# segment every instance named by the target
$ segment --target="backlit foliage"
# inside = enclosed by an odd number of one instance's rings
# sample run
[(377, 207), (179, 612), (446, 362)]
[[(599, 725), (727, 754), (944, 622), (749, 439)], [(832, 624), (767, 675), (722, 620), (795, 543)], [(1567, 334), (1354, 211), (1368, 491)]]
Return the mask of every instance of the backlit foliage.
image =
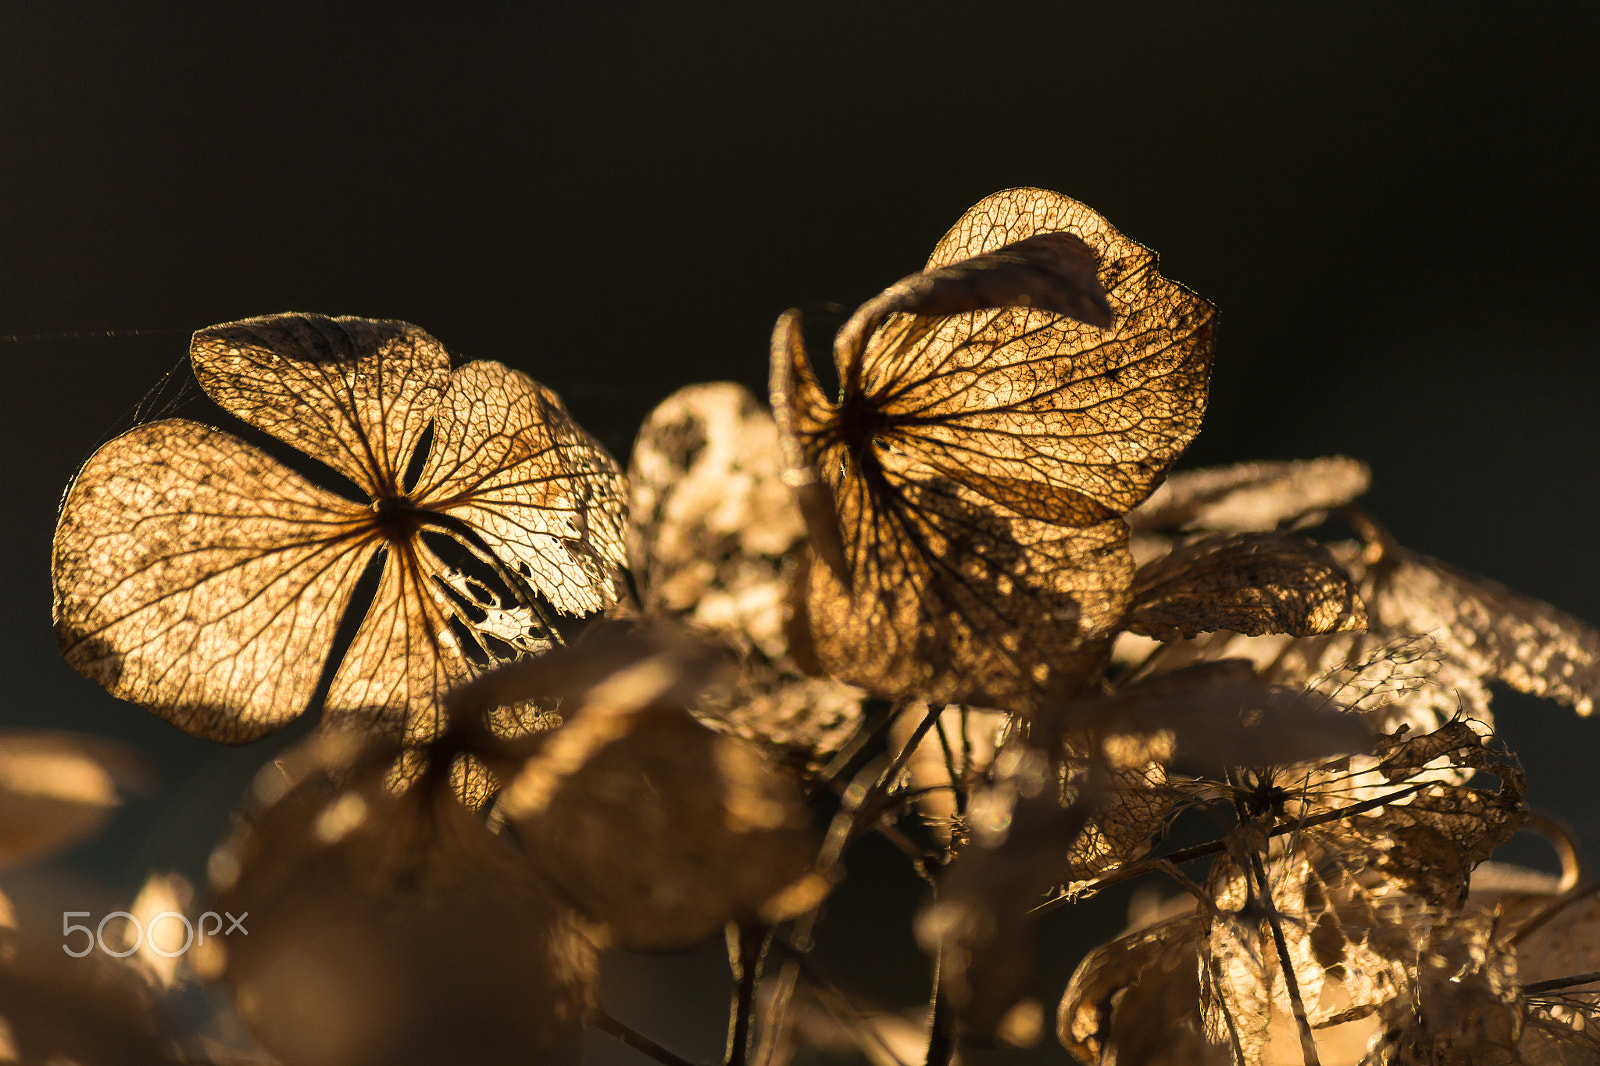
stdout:
[[(1494, 851), (1536, 818), (1523, 771), (1493, 730), (1492, 683), (1589, 710), (1600, 687), (1600, 634), (1565, 613), (1400, 546), (1357, 503), (1373, 473), (1345, 456), (1173, 473), (1206, 408), (1214, 309), (1156, 271), (1155, 255), (1061, 194), (1023, 188), (990, 196), (956, 222), (925, 266), (859, 307), (833, 339), (834, 387), (821, 384), (793, 311), (779, 317), (769, 357), (771, 414), (736, 384), (691, 385), (664, 402), (641, 427), (626, 477), (545, 388), (494, 362), (456, 368), (433, 338), (404, 323), (285, 314), (201, 330), (191, 349), (196, 380), (225, 411), (278, 443), (259, 445), (191, 420), (154, 421), (110, 442), (90, 459), (66, 495), (55, 543), (56, 628), (68, 663), (115, 694), (214, 741), (247, 742), (320, 703), (324, 729), (260, 775), (236, 830), (211, 858), (209, 898), (157, 877), (132, 907), (249, 911), (248, 938), (212, 941), (190, 961), (88, 959), (70, 980), (31, 916), (14, 922), (0, 959), (0, 1051), (19, 1061), (305, 1064), (578, 1063), (586, 1032), (608, 1034), (669, 1066), (686, 1060), (608, 1015), (597, 991), (602, 951), (674, 951), (726, 939), (732, 995), (724, 1066), (832, 1061), (949, 1065), (968, 1047), (1030, 1047), (1050, 1034), (1082, 1063), (1399, 1066), (1600, 1062), (1596, 899), (1569, 848), (1565, 880), (1492, 863)], [(912, 1021), (882, 1009), (874, 989), (822, 975), (809, 953), (864, 835), (881, 834), (931, 886), (911, 929), (928, 957), (927, 1010)], [(116, 751), (65, 737), (0, 737), (0, 854), (18, 856), (96, 825), (130, 781)], [(1138, 877), (1167, 891), (1087, 955), (1065, 989), (1041, 982), (1036, 957), (1045, 923), (1072, 922), (1076, 901)], [(232, 1013), (184, 1026), (173, 999), (195, 979), (227, 989)]]
[[(323, 708), (328, 722), (353, 719), (416, 743), (438, 734), (438, 697), (473, 671), (452, 622), (485, 649), (538, 647), (546, 634), (535, 596), (570, 614), (593, 613), (613, 601), (614, 570), (623, 562), (621, 481), (613, 461), (571, 419), (550, 391), (498, 363), (473, 362), (451, 372), (448, 355), (433, 337), (406, 323), (284, 314), (214, 327), (197, 333), (190, 351), (197, 380), (222, 408), (340, 473), (367, 495), (365, 501), (341, 498), (234, 435), (181, 419), (147, 423), (102, 447), (81, 470), (65, 501), (55, 539), (56, 629), (67, 662), (111, 691), (209, 739), (241, 743), (277, 729), (307, 709), (359, 579), (376, 555), (384, 558), (377, 591), (332, 680)], [(440, 533), (489, 565), (506, 587), (503, 601), (441, 558), (424, 533)], [(406, 478), (424, 436), (432, 439), (420, 472)]]

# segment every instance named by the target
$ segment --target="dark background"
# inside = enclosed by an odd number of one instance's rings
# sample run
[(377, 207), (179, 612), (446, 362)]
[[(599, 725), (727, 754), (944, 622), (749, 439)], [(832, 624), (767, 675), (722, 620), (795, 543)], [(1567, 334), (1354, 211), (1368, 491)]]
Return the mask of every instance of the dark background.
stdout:
[[(1346, 453), (1373, 464), (1371, 507), (1404, 543), (1600, 620), (1596, 524), (1595, 317), (1600, 23), (1591, 5), (1078, 5), (960, 5), (924, 2), (666, 10), (652, 4), (350, 8), (323, 14), (0, 3), (0, 419), (6, 474), (2, 721), (129, 738), (162, 770), (160, 789), (128, 807), (103, 837), (57, 862), (58, 876), (91, 878), (125, 899), (150, 867), (198, 872), (243, 783), (276, 745), (224, 750), (188, 737), (76, 677), (58, 660), (49, 624), (48, 550), (58, 497), (74, 471), (185, 352), (188, 332), (211, 323), (287, 310), (402, 318), (424, 326), (462, 358), (498, 358), (550, 384), (620, 458), (645, 412), (681, 384), (724, 377), (762, 386), (769, 327), (786, 306), (853, 305), (916, 267), (961, 211), (993, 190), (1031, 183), (1074, 195), (1162, 254), (1163, 269), (1222, 308), (1207, 426), (1184, 465)], [(916, 889), (899, 863), (864, 858), (835, 911), (836, 937), (872, 950), (827, 956), (839, 979), (901, 1005), (923, 996), (904, 908)], [(1600, 809), (1592, 785), (1600, 725), (1532, 700), (1505, 699), (1498, 721), (1530, 771), (1533, 802), (1559, 813), (1600, 849)], [(722, 993), (714, 950), (685, 961), (621, 966), (610, 977), (613, 1008), (695, 1057), (717, 1054)], [(1076, 943), (1110, 936), (1123, 917), (1111, 903), (1051, 926), (1058, 990)], [(664, 972), (675, 985), (705, 977), (707, 995), (684, 1007), (648, 982)], [(600, 1044), (608, 1062), (643, 1061)]]

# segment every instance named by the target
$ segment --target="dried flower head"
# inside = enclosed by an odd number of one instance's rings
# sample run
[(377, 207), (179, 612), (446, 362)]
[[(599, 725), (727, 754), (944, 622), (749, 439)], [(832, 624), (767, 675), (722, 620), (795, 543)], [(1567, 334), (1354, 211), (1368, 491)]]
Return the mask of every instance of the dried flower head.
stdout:
[(1029, 710), (1051, 693), (1070, 692), (1100, 665), (1126, 610), (1132, 571), (1123, 516), (1146, 497), (1198, 430), (1209, 374), (1213, 310), (1207, 303), (1155, 272), (1155, 257), (1081, 204), (1042, 190), (1020, 189), (993, 195), (970, 210), (938, 244), (925, 272), (908, 277), (858, 309), (835, 338), (834, 357), (843, 389), (830, 404), (806, 360), (795, 311), (780, 319), (773, 339), (772, 398), (816, 554), (803, 596), (817, 661), (828, 673), (881, 695)]
[[(359, 502), (328, 491), (234, 435), (186, 420), (149, 422), (108, 443), (88, 461), (67, 494), (54, 542), (55, 624), (63, 655), (77, 671), (195, 734), (227, 742), (244, 742), (279, 728), (308, 708), (361, 575), (379, 554), (385, 558), (375, 597), (330, 685), (326, 717), (360, 722), (418, 743), (438, 733), (438, 695), (473, 672), (462, 639), (505, 652), (542, 645), (537, 596), (569, 614), (595, 612), (613, 600), (616, 571), (623, 562), (623, 495), (616, 465), (543, 386), (497, 363), (475, 362), (450, 371), (448, 354), (429, 334), (404, 322), (282, 314), (212, 327), (195, 334), (190, 355), (201, 386), (227, 411), (333, 469), (368, 495)], [(423, 534), (440, 534), (502, 579), (502, 601), (442, 559)], [(413, 480), (407, 480), (425, 438), (432, 440)]]

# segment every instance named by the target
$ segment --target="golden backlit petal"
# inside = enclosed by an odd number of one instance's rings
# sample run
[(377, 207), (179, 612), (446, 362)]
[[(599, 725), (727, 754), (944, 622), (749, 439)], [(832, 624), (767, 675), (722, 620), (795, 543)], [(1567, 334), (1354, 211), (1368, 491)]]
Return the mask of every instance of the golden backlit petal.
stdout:
[(389, 549), (375, 597), (331, 685), (325, 704), (325, 722), (341, 726), (359, 724), (416, 745), (433, 740), (443, 728), (441, 701), (445, 691), (471, 678), (473, 671), (452, 629), (439, 592), (429, 576), (445, 572), (445, 567), (419, 539)]
[(855, 585), (848, 590), (828, 567), (811, 566), (806, 603), (815, 654), (825, 672), (884, 698), (920, 698), (932, 703), (965, 703), (1026, 713), (1075, 690), (1086, 676), (1101, 667), (1126, 607), (1132, 572), (1125, 524), (1118, 518), (1084, 528), (1062, 527), (1013, 514), (993, 505), (980, 514), (970, 496), (943, 479), (917, 478), (899, 483), (897, 500), (869, 527), (861, 515), (863, 489), (841, 501), (845, 527), (863, 529), (850, 562)]
[(1326, 548), (1316, 542), (1291, 533), (1262, 532), (1209, 535), (1176, 546), (1169, 554), (1142, 567), (1136, 576), (1129, 630), (1167, 641), (1218, 630), (1229, 630), (1249, 635), (1280, 633), (1299, 636), (1367, 629), (1366, 612), (1353, 583)]
[(419, 506), (451, 515), (470, 524), (495, 554), (521, 571), (532, 587), (560, 610), (572, 614), (590, 614), (616, 601), (615, 581), (627, 558), (624, 538), (626, 495), (619, 469), (603, 447), (576, 424), (554, 393), (521, 373), (492, 362), (470, 362), (453, 373), (437, 413), (433, 443), (414, 495)]
[(313, 694), (341, 617), (371, 552), (370, 512), (311, 484), (261, 451), (223, 432), (186, 421), (174, 420), (143, 425), (104, 446), (86, 464), (67, 495), (54, 540), (55, 626), (63, 655), (73, 668), (122, 698), (138, 703), (197, 736), (236, 744), (267, 734), (302, 713)]
[(1600, 696), (1600, 632), (1588, 624), (1544, 602), (1403, 548), (1395, 548), (1372, 573), (1374, 613), (1390, 631), (1430, 634), (1450, 656), (1481, 677), (1496, 679), (1524, 693), (1560, 701), (1587, 716)]
[(408, 462), (442, 394), (449, 371), (449, 357), (438, 341), (417, 327), (404, 322), (306, 314), (280, 314), (209, 327), (195, 334), (190, 350), (196, 376), (209, 395), (232, 414), (319, 459), (373, 495), (396, 493)]
[(1042, 233), (1067, 232), (1081, 239), (1099, 257), (1099, 277), (1115, 321), (1105, 330), (1044, 311), (1012, 307), (949, 316), (932, 328), (911, 315), (893, 318), (869, 342), (862, 359), (864, 389), (885, 415), (903, 425), (896, 434), (905, 449), (947, 457), (952, 468), (966, 465), (990, 479), (1035, 482), (1071, 490), (1117, 513), (1125, 513), (1145, 498), (1198, 431), (1207, 396), (1214, 308), (1156, 271), (1156, 255), (1122, 235), (1091, 209), (1058, 194), (1032, 188), (997, 193), (972, 208), (940, 242), (927, 266), (937, 269)]

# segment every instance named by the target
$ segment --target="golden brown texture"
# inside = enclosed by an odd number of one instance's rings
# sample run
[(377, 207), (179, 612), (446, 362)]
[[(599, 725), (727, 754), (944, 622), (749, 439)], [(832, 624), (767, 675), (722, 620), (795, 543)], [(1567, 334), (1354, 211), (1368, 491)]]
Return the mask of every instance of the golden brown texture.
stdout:
[(1364, 493), (1371, 483), (1370, 469), (1358, 460), (1338, 455), (1311, 460), (1248, 463), (1174, 473), (1127, 517), (1137, 532), (1168, 530), (1264, 531), (1295, 523), (1347, 503)]
[(1366, 629), (1366, 614), (1352, 581), (1325, 548), (1311, 540), (1293, 534), (1248, 532), (1202, 537), (1181, 543), (1165, 556), (1141, 567), (1136, 575), (1128, 630), (1167, 641), (1222, 629), (1248, 634), (1283, 633), (1295, 636)]
[[(883, 696), (1030, 709), (1049, 692), (1069, 691), (1098, 668), (1126, 605), (1131, 566), (1123, 515), (1144, 499), (1199, 428), (1209, 372), (1212, 308), (1154, 271), (1154, 254), (1121, 236), (1094, 212), (1058, 194), (1023, 188), (994, 195), (970, 210), (939, 243), (924, 274), (911, 276), (861, 307), (836, 337), (834, 356), (843, 388), (838, 404), (829, 404), (807, 362), (794, 312), (780, 319), (773, 341), (772, 400), (819, 565), (811, 567), (805, 603), (818, 661), (827, 672)], [(1098, 265), (1091, 287), (1085, 266), (1090, 256)]]
[[(613, 599), (615, 570), (623, 563), (621, 484), (615, 465), (542, 386), (496, 363), (472, 363), (451, 373), (444, 350), (424, 331), (403, 322), (282, 314), (209, 328), (196, 334), (190, 353), (201, 385), (226, 409), (346, 476), (369, 498), (360, 504), (318, 487), (252, 445), (212, 428), (177, 420), (145, 424), (106, 445), (84, 466), (65, 500), (53, 551), (57, 635), (68, 663), (118, 696), (142, 704), (193, 734), (239, 743), (277, 729), (307, 708), (359, 578), (375, 557), (384, 556), (380, 587), (326, 696), (326, 714), (420, 742), (438, 733), (438, 695), (510, 645), (515, 651), (546, 635), (534, 597), (569, 612), (595, 611)], [(498, 594), (446, 564), (422, 537), (438, 534), (501, 580)], [(414, 487), (402, 482), (430, 425), (434, 440)]]
[(783, 482), (783, 462), (775, 421), (742, 386), (725, 382), (687, 386), (657, 406), (641, 426), (629, 464), (630, 559), (644, 610), (688, 623), (725, 641), (740, 655), (740, 679), (725, 697), (696, 707), (736, 733), (793, 751), (805, 763), (816, 766), (840, 748), (861, 724), (860, 691), (830, 678), (806, 676), (788, 651), (784, 617), (797, 553), (804, 550), (805, 527), (791, 489)]

